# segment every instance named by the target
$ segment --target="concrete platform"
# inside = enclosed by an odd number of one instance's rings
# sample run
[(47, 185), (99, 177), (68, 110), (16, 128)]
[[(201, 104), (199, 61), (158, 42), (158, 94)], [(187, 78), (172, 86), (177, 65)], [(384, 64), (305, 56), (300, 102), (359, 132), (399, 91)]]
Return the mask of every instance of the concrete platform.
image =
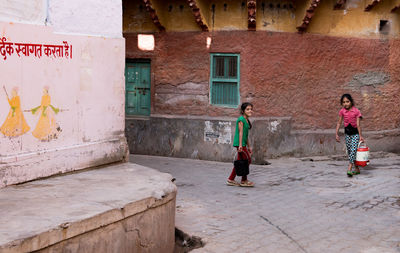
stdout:
[(131, 163), (124, 163), (67, 175), (40, 180), (0, 189), (0, 252), (90, 252), (173, 252), (174, 244), (176, 185), (171, 182), (172, 176), (146, 167)]

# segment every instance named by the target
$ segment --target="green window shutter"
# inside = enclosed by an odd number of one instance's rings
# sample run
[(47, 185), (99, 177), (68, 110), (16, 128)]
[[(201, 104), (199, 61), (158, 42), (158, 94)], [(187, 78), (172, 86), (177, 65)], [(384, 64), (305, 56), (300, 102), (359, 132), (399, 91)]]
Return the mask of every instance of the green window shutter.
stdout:
[(239, 88), (240, 72), (239, 68), (240, 58), (239, 54), (221, 54), (211, 54), (210, 87), (210, 100), (211, 104), (219, 106), (232, 107), (236, 108), (239, 104), (240, 100)]

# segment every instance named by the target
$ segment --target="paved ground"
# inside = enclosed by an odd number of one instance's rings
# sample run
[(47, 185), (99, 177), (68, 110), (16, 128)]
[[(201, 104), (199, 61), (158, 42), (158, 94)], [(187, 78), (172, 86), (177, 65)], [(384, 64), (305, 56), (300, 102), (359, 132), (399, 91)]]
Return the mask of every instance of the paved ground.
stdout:
[(175, 177), (178, 188), (176, 226), (191, 235), (200, 236), (206, 243), (205, 247), (197, 249), (191, 252), (279, 252), (336, 252), (391, 253), (400, 252), (400, 156), (391, 154), (380, 154), (381, 158), (373, 159), (371, 165), (364, 169), (360, 175), (349, 178), (345, 175), (347, 162), (343, 160), (324, 157), (309, 159), (290, 158), (270, 160), (270, 165), (252, 165), (249, 179), (257, 183), (255, 188), (247, 188), (226, 186), (225, 181), (232, 168), (230, 163), (148, 156), (131, 155), (131, 162), (136, 163), (170, 173)]

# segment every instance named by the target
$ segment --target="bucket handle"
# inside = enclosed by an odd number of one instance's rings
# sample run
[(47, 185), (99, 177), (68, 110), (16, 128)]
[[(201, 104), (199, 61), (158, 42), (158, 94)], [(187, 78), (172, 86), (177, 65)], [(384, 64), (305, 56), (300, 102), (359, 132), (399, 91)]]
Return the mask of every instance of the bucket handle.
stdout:
[(364, 147), (367, 147), (365, 141), (360, 141), (358, 145), (358, 147), (359, 149), (362, 143)]

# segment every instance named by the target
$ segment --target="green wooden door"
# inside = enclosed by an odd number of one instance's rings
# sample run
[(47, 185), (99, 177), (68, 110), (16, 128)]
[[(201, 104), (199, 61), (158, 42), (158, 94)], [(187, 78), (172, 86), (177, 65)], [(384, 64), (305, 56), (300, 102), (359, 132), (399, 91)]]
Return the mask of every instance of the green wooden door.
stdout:
[(126, 65), (125, 75), (126, 81), (126, 115), (150, 115), (150, 86), (151, 82), (150, 75), (150, 62), (142, 62), (134, 63), (128, 62)]

